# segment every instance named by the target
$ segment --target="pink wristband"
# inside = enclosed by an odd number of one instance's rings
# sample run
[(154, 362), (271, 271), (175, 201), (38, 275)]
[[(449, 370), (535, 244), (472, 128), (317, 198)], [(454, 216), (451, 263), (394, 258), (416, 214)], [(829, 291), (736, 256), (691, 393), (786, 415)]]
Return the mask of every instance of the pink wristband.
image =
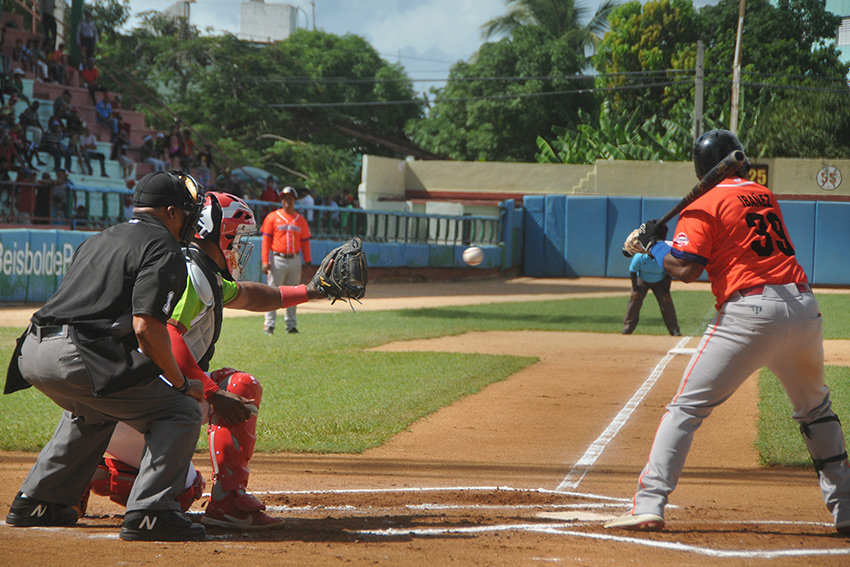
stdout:
[(282, 308), (285, 308), (307, 302), (309, 298), (308, 298), (306, 285), (302, 284), (297, 286), (280, 286)]

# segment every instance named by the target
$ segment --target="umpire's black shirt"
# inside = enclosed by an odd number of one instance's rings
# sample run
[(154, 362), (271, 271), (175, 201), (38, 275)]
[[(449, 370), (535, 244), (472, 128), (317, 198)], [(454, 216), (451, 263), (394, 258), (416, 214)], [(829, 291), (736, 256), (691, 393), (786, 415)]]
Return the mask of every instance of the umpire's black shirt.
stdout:
[[(187, 277), (184, 257), (179, 245), (162, 222), (148, 214), (136, 213), (130, 221), (109, 228), (85, 240), (78, 248), (58, 290), (31, 319), (34, 324), (42, 326), (71, 324), (75, 341), (87, 353), (81, 353), (92, 377), (94, 391), (103, 394), (137, 383), (141, 377), (136, 370), (139, 361), (121, 360), (97, 360), (98, 354), (108, 359), (123, 355), (137, 357), (133, 352), (138, 346), (132, 326), (132, 316), (137, 315), (150, 315), (165, 324), (185, 289)], [(118, 377), (113, 374), (131, 372), (133, 376)], [(123, 352), (116, 352), (119, 341)], [(150, 367), (142, 373), (150, 375)]]

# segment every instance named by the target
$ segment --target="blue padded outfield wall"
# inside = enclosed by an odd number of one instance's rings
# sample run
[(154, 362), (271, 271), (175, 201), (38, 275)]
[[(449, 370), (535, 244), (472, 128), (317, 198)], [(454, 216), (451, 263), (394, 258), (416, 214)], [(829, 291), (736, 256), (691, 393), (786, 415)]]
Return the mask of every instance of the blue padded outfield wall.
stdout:
[[(55, 292), (70, 263), (77, 246), (94, 233), (81, 231), (26, 229), (2, 229), (0, 233), (0, 303), (42, 303)], [(471, 269), (462, 261), (462, 254), (467, 245), (443, 245), (365, 242), (364, 247), (370, 267), (408, 267), (412, 268), (433, 267), (460, 267)], [(506, 241), (497, 245), (481, 246), (485, 255), (484, 262), (475, 268), (480, 270), (506, 269), (519, 264), (521, 251), (516, 241), (521, 238), (522, 214), (520, 210), (510, 212), (505, 220)], [(244, 275), (244, 280), (265, 282), (265, 276), (260, 269), (260, 237), (251, 237), (254, 247), (252, 257)], [(311, 254), (315, 264), (343, 241), (311, 240)]]
[[(628, 277), (629, 260), (622, 255), (621, 250), (625, 237), (645, 219), (659, 218), (678, 202), (677, 198), (568, 196), (529, 196), (524, 198), (524, 236), (522, 266), (524, 274), (533, 277)], [(812, 283), (823, 285), (850, 285), (850, 266), (843, 243), (850, 241), (850, 203), (819, 201), (780, 201), (784, 218), (799, 261)], [(678, 217), (674, 217), (669, 225), (671, 239)]]

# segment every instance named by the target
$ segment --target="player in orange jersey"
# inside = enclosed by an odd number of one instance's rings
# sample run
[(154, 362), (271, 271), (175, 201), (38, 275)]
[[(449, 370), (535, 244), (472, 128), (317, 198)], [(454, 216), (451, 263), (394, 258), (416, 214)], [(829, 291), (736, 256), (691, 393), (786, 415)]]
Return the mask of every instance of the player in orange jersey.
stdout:
[[(682, 471), (695, 432), (713, 409), (728, 399), (747, 378), (764, 365), (771, 370), (781, 382), (793, 406), (793, 418), (798, 422), (819, 478), (824, 500), (839, 533), (850, 537), (850, 471), (841, 424), (831, 408), (829, 390), (824, 383), (823, 337), (820, 310), (802, 267), (798, 263), (776, 198), (768, 188), (746, 180), (749, 163), (681, 212), (672, 243), (665, 242), (666, 227), (650, 220), (641, 227), (640, 239), (666, 273), (688, 283), (707, 271), (718, 311), (687, 366), (679, 388), (661, 421), (630, 512), (607, 523), (605, 527), (655, 531), (664, 529), (664, 509)], [(696, 174), (700, 178), (732, 151), (744, 149), (736, 136), (727, 130), (711, 130), (697, 139), (693, 151)]]

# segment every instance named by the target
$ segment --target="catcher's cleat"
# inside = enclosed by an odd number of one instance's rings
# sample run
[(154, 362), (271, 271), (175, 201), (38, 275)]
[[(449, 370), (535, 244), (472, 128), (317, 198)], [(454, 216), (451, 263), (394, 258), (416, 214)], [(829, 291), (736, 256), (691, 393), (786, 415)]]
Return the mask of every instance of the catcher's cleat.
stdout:
[(77, 522), (78, 516), (77, 512), (72, 506), (47, 502), (24, 496), (20, 491), (13, 501), (9, 512), (5, 520), (8, 525), (15, 527), (60, 526), (69, 526)]
[(210, 498), (205, 514), (200, 521), (207, 526), (214, 526), (230, 530), (260, 530), (275, 529), (283, 527), (283, 519), (268, 516), (264, 511), (266, 507), (255, 497), (241, 491), (231, 491), (222, 499)]
[(268, 336), (273, 336), (274, 334), (274, 327), (268, 327), (264, 329), (264, 334)]
[(638, 531), (660, 531), (664, 529), (665, 523), (663, 516), (652, 514), (633, 514), (629, 513), (618, 517), (604, 524), (604, 529), (617, 528)]
[(206, 533), (204, 526), (193, 523), (187, 515), (181, 512), (173, 510), (138, 510), (126, 512), (119, 536), (121, 540), (130, 541), (205, 541)]
[(291, 328), (287, 328), (286, 332), (289, 334), (298, 334), (299, 332), (297, 328), (295, 327), (289, 327)]

